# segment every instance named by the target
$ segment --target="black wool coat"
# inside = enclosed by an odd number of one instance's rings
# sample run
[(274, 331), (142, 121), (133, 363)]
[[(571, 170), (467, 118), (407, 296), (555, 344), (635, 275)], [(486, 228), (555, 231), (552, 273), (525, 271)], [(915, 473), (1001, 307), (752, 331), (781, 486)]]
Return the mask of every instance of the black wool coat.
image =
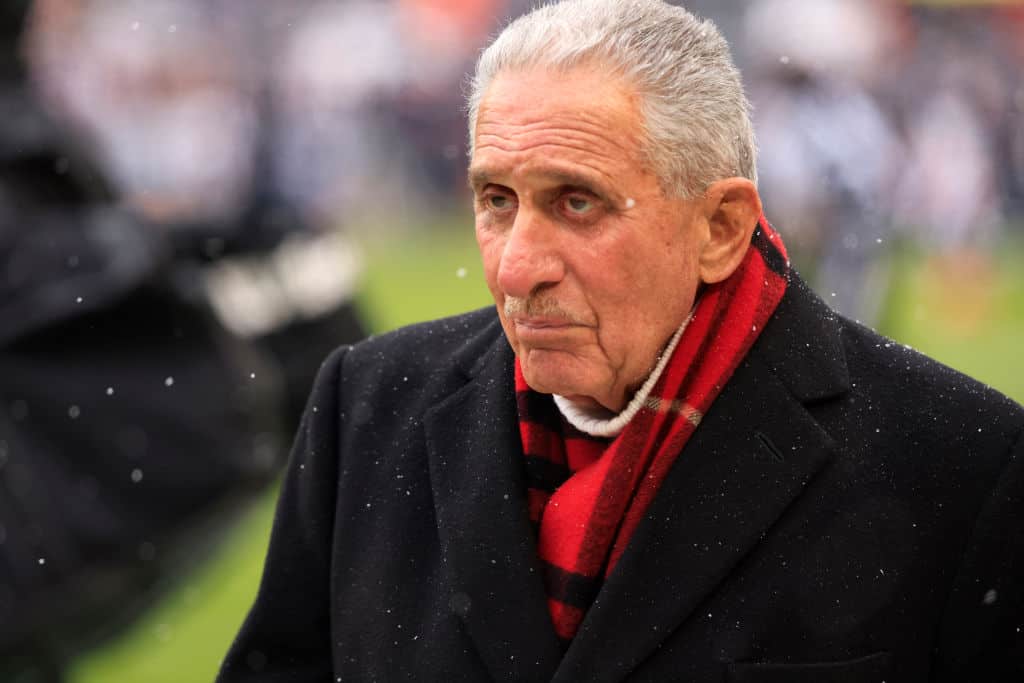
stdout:
[(282, 493), (260, 593), (222, 668), (219, 683), (362, 681), (639, 681), (828, 682), (1023, 681), (1024, 673), (1024, 409), (991, 389), (835, 314), (795, 276), (779, 308), (678, 459), (567, 652), (561, 652), (550, 622), (528, 517), (513, 388), (512, 353), (492, 309), (419, 325), (336, 351), (323, 366), (305, 416)]

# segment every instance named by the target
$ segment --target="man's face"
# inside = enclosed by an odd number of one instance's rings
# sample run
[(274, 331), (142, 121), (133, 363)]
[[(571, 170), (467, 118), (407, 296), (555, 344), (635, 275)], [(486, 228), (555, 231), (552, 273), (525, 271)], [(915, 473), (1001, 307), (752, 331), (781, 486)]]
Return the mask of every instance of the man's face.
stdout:
[(665, 197), (656, 176), (643, 164), (639, 101), (627, 84), (586, 67), (563, 73), (535, 70), (499, 74), (486, 91), (479, 108), (470, 178), (475, 197), (476, 235), (488, 283), (507, 337), (519, 359), (527, 382), (534, 390), (561, 395), (618, 412), (650, 372), (660, 351), (691, 309), (699, 279), (698, 258), (708, 223), (701, 202)]

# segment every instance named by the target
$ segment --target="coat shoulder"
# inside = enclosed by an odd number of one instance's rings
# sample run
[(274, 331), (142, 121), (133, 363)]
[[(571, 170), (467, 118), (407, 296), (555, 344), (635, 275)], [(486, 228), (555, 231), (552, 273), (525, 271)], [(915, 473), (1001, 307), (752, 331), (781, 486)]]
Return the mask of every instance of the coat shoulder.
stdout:
[(484, 354), (503, 333), (494, 308), (488, 307), (457, 315), (405, 326), (384, 334), (372, 336), (352, 347), (348, 362), (351, 367), (376, 367), (383, 371), (394, 371), (409, 374), (432, 374), (455, 365), (469, 370), (480, 356)]
[(334, 374), (339, 386), (343, 401), (355, 401), (383, 406), (401, 406), (408, 412), (416, 404), (422, 410), (463, 384), (481, 362), (504, 343), (504, 335), (494, 307), (488, 307), (458, 315), (406, 326), (384, 334), (372, 336), (352, 346), (341, 347), (325, 362), (323, 372)]
[(841, 318), (842, 334), (847, 355), (855, 372), (850, 374), (866, 381), (885, 380), (900, 386), (924, 391), (938, 391), (951, 405), (977, 407), (984, 406), (987, 410), (1006, 414), (1024, 424), (1024, 407), (997, 390), (910, 347), (883, 336), (858, 323)]
[(885, 337), (855, 322), (838, 318), (849, 370), (852, 396), (864, 402), (885, 421), (901, 426), (905, 434), (912, 435), (916, 431), (927, 430), (933, 440), (949, 443), (973, 443), (994, 439), (1005, 444), (1015, 441), (1024, 429), (1024, 407), (995, 389), (907, 346)]

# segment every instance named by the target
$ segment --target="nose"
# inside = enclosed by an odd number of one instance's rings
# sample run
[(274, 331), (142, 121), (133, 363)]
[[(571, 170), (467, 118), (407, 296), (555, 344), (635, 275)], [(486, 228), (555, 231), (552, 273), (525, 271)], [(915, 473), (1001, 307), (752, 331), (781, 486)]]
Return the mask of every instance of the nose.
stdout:
[(520, 207), (502, 251), (496, 282), (506, 296), (526, 298), (539, 289), (559, 283), (565, 275), (565, 266), (557, 247), (557, 228), (537, 212), (524, 207)]

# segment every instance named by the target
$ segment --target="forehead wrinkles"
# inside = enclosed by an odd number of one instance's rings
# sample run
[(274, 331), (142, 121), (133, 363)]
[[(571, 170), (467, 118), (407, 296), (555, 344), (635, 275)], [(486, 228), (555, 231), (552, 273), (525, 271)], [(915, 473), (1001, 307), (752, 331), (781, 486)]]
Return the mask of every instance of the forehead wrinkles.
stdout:
[(572, 161), (590, 161), (602, 164), (640, 164), (644, 161), (641, 149), (643, 130), (638, 96), (628, 85), (588, 69), (579, 69), (566, 74), (546, 71), (514, 72), (498, 75), (481, 101), (475, 132), (474, 151), (517, 153), (541, 152), (546, 156), (567, 154)]
[(623, 136), (617, 136), (606, 127), (594, 127), (587, 131), (579, 127), (560, 127), (546, 123), (533, 125), (529, 130), (518, 129), (510, 130), (508, 126), (498, 125), (491, 127), (484, 124), (478, 127), (477, 148), (490, 148), (509, 153), (516, 153), (545, 150), (543, 148), (560, 148), (610, 160), (635, 160), (632, 146), (624, 143)]
[(545, 118), (528, 119), (521, 117), (514, 121), (489, 113), (478, 122), (473, 166), (498, 167), (491, 170), (528, 172), (529, 167), (547, 165), (553, 162), (564, 161), (586, 167), (608, 179), (630, 165), (639, 166), (641, 159), (636, 141), (636, 126), (626, 121), (609, 122), (612, 117), (603, 119), (582, 112), (579, 116), (556, 115)]

